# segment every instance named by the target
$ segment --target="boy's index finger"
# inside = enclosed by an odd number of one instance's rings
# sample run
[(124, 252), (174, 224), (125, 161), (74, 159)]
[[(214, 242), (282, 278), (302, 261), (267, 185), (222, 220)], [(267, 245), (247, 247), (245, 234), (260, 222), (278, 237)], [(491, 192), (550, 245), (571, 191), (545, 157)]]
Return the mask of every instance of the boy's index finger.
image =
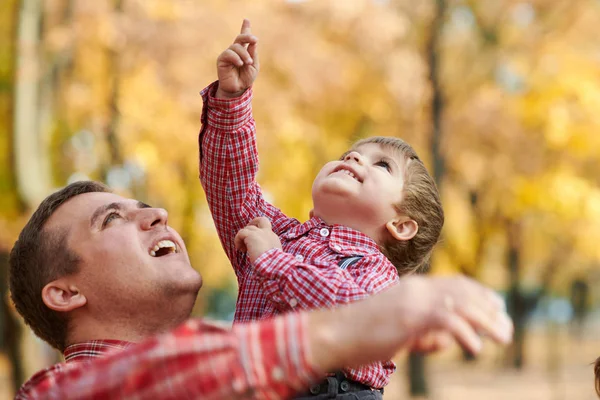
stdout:
[(243, 34), (250, 34), (251, 32), (251, 27), (250, 22), (248, 19), (244, 19), (242, 25), (240, 33)]

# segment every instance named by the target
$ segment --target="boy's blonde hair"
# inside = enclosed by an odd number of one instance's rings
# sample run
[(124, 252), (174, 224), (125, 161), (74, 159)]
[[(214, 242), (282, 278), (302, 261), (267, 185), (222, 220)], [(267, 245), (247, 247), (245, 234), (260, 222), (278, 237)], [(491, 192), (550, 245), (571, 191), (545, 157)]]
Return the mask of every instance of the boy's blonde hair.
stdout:
[(391, 240), (381, 246), (381, 251), (396, 267), (400, 276), (412, 272), (420, 272), (427, 268), (430, 257), (434, 247), (438, 243), (444, 220), (444, 214), (438, 191), (435, 182), (414, 150), (409, 144), (399, 138), (389, 137), (372, 137), (360, 140), (353, 145), (353, 149), (366, 144), (372, 143), (399, 151), (405, 158), (404, 184), (401, 203), (395, 206), (399, 214), (404, 215), (414, 220), (418, 225), (418, 232), (412, 239), (405, 241)]

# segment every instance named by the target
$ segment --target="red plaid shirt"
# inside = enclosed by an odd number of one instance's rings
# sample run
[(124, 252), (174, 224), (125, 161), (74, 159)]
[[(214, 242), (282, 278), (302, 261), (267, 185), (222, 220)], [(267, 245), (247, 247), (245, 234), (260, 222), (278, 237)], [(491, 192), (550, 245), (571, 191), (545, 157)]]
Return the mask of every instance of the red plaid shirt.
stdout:
[(174, 331), (136, 344), (112, 340), (96, 340), (69, 346), (64, 353), (66, 362), (55, 365), (39, 372), (23, 385), (16, 396), (16, 400), (35, 399), (165, 399), (200, 398), (204, 400), (239, 399), (284, 399), (303, 389), (318, 376), (307, 362), (309, 349), (306, 335), (307, 321), (304, 316), (295, 314), (290, 316), (249, 324), (240, 324), (229, 330), (198, 320), (190, 320)]
[[(380, 251), (376, 243), (372, 239), (360, 232), (341, 225), (327, 225), (319, 218), (312, 218), (304, 223), (289, 217), (264, 199), (259, 185), (255, 179), (259, 166), (256, 142), (256, 130), (251, 108), (252, 90), (248, 89), (241, 97), (234, 99), (216, 99), (214, 94), (217, 87), (215, 83), (201, 91), (204, 102), (200, 135), (200, 176), (220, 239), (237, 275), (239, 291), (234, 321), (241, 322), (269, 318), (277, 314), (297, 309), (315, 309), (353, 302), (390, 287), (399, 280), (396, 268)], [(252, 264), (246, 254), (234, 250), (234, 236), (250, 221), (257, 216), (266, 216), (271, 220), (273, 230), (280, 238), (283, 250), (273, 249), (266, 252)], [(395, 363), (388, 361), (343, 371), (349, 378), (375, 388), (381, 388), (389, 383), (389, 376), (395, 371)], [(358, 261), (345, 269), (338, 266), (339, 261), (348, 256), (362, 256)]]

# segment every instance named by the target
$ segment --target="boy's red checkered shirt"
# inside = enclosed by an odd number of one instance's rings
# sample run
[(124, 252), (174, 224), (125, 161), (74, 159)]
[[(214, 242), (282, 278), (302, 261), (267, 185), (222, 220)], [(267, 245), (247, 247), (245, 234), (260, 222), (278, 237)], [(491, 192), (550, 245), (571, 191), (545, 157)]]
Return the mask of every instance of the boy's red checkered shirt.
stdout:
[(175, 331), (148, 340), (139, 344), (110, 340), (95, 340), (69, 346), (64, 353), (66, 363), (57, 364), (36, 374), (24, 384), (16, 396), (16, 400), (43, 399), (147, 399), (152, 400), (194, 398), (213, 400), (241, 398), (284, 399), (303, 389), (317, 378), (317, 374), (308, 363), (307, 320), (304, 316), (297, 314), (258, 323), (236, 325), (232, 331), (198, 320), (190, 320)]
[[(220, 239), (236, 273), (239, 289), (235, 318), (236, 323), (263, 319), (292, 310), (330, 307), (359, 300), (390, 287), (399, 280), (396, 268), (380, 251), (376, 242), (362, 233), (341, 225), (328, 225), (320, 218), (312, 218), (304, 223), (289, 217), (264, 199), (261, 189), (255, 179), (259, 166), (256, 139), (255, 123), (251, 109), (252, 89), (248, 89), (241, 97), (234, 99), (218, 99), (213, 96), (219, 83), (214, 83), (201, 92), (204, 102), (199, 140), (200, 152), (200, 177)], [(264, 253), (252, 264), (245, 253), (235, 251), (234, 236), (253, 219), (264, 215), (271, 221), (273, 230), (280, 238), (283, 250), (273, 249)], [(395, 363), (386, 361), (343, 371), (349, 378), (374, 388), (383, 388), (389, 381), (389, 376), (395, 371)], [(338, 266), (341, 260), (352, 256), (360, 256), (359, 261), (343, 269)]]

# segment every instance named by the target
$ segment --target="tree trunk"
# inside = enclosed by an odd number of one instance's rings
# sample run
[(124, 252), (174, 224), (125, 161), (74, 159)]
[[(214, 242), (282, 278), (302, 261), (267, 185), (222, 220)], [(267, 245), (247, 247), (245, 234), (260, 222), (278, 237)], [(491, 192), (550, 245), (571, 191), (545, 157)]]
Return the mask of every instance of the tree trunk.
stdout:
[[(22, 0), (19, 8), (16, 42), (16, 76), (14, 81), (13, 116), (14, 125), (13, 134), (14, 168), (19, 196), (27, 208), (35, 208), (51, 189), (50, 161), (47, 130), (42, 129), (40, 119), (40, 96), (42, 64), (40, 54), (43, 8), (41, 0)], [(25, 377), (30, 376), (53, 361), (52, 352), (46, 344), (39, 341), (29, 329), (23, 329), (20, 346), (15, 347), (13, 351), (18, 352)], [(16, 367), (20, 371), (20, 364)]]
[(526, 324), (527, 308), (526, 299), (522, 290), (520, 282), (521, 260), (521, 226), (519, 222), (509, 221), (506, 228), (507, 240), (507, 262), (509, 270), (510, 284), (508, 295), (507, 304), (508, 312), (512, 319), (514, 324), (514, 338), (509, 352), (511, 359), (511, 363), (515, 368), (520, 369), (524, 364), (525, 322)]
[[(107, 72), (110, 82), (111, 88), (108, 100), (109, 109), (108, 121), (105, 130), (105, 135), (109, 157), (106, 163), (101, 169), (102, 179), (107, 183), (108, 174), (114, 166), (122, 166), (124, 161), (122, 155), (118, 137), (118, 127), (120, 120), (119, 102), (120, 96), (121, 72), (119, 54), (115, 49), (109, 47), (106, 49), (107, 65)], [(123, 5), (122, 0), (114, 0), (114, 14), (121, 14)]]
[(18, 20), (17, 43), (17, 73), (14, 92), (14, 138), (15, 168), (19, 193), (24, 202), (30, 207), (38, 204), (48, 193), (50, 189), (50, 181), (48, 147), (41, 132), (38, 109), (40, 104), (39, 98), (41, 65), (39, 50), (41, 38), (42, 4), (40, 0), (22, 0)]
[[(447, 6), (446, 0), (436, 0), (434, 14), (429, 38), (426, 49), (429, 68), (429, 77), (431, 88), (431, 149), (433, 169), (433, 174), (440, 191), (445, 171), (445, 161), (444, 156), (441, 150), (442, 128), (442, 124), (444, 101), (440, 80), (439, 58), (440, 52), (440, 41), (444, 24), (445, 11)], [(428, 396), (428, 387), (425, 372), (425, 356), (421, 354), (411, 354), (409, 358), (409, 380), (410, 394), (413, 396)]]

